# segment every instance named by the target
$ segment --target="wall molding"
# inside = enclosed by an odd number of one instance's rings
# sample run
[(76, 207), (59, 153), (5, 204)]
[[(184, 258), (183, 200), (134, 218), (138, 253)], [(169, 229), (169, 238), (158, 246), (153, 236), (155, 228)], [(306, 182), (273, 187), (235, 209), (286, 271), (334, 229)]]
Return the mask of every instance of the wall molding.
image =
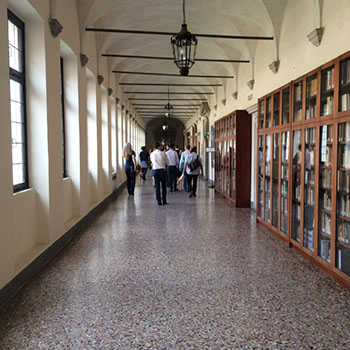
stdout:
[(0, 309), (6, 304), (29, 282), (39, 273), (43, 270), (48, 263), (52, 259), (65, 247), (73, 240), (82, 233), (83, 230), (98, 216), (104, 211), (109, 204), (119, 196), (126, 186), (126, 181), (107, 197), (71, 228), (60, 238), (44, 251), (7, 284), (0, 290)]

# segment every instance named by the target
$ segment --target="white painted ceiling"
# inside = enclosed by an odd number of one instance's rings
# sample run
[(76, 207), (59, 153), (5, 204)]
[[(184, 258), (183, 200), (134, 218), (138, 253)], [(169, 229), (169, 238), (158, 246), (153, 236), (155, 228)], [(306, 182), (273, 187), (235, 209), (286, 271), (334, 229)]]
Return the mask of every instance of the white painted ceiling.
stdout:
[[(277, 58), (277, 49), (285, 8), (288, 0), (186, 0), (186, 18), (189, 30), (193, 33), (256, 36), (273, 36), (274, 40), (268, 42), (271, 47), (271, 62)], [(86, 27), (154, 31), (179, 32), (182, 22), (182, 0), (77, 0), (81, 31), (84, 33)], [(172, 50), (170, 44), (170, 37), (106, 33), (96, 33), (98, 55), (103, 53), (152, 56), (172, 56)], [(241, 59), (250, 60), (249, 66), (252, 70), (254, 64), (256, 48), (258, 41), (199, 38), (196, 58)], [(172, 61), (151, 60), (116, 58), (107, 58), (110, 71), (115, 70), (138, 71), (166, 73), (178, 73), (178, 69)], [(218, 79), (151, 76), (116, 74), (118, 83), (122, 82), (169, 83), (215, 83), (226, 84), (225, 79)], [(189, 74), (218, 75), (230, 75), (237, 76), (238, 65), (248, 63), (218, 63), (196, 62)], [(173, 87), (169, 91), (216, 92), (216, 88), (210, 87)], [(167, 91), (167, 87), (126, 86), (120, 91)], [(128, 98), (142, 97), (147, 98), (166, 98), (166, 95), (147, 95), (127, 94)], [(186, 96), (172, 95), (171, 98), (201, 98), (207, 95), (192, 95)], [(183, 102), (195, 105), (198, 101)], [(139, 101), (136, 103), (152, 103), (151, 101)], [(160, 104), (164, 101), (153, 101)], [(172, 104), (181, 103), (177, 101)]]

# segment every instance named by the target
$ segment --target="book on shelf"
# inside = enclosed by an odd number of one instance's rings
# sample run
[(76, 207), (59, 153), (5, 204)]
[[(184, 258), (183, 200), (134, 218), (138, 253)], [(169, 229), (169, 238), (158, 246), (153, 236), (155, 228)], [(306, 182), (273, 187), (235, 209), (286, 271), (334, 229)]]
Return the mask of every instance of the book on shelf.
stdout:
[(295, 188), (295, 199), (299, 201), (300, 201), (301, 197), (301, 186), (299, 185), (298, 184)]
[(347, 173), (342, 171), (338, 170), (337, 177), (337, 190), (339, 191), (343, 191), (349, 193), (350, 189), (350, 174)]
[(302, 97), (302, 85), (301, 83), (297, 83), (299, 84), (295, 85), (295, 101), (297, 102), (301, 101)]
[(310, 187), (306, 187), (305, 190), (305, 196), (306, 196), (305, 200), (307, 205), (311, 205), (312, 207), (314, 204), (314, 188)]
[(323, 115), (328, 115), (333, 113), (333, 96), (327, 96), (323, 104)]
[(345, 93), (341, 95), (341, 111), (348, 111), (350, 108), (350, 93)]
[(320, 218), (319, 222), (320, 226), (319, 228), (321, 232), (327, 235), (331, 235), (331, 216), (328, 214), (321, 212), (320, 214)]
[(305, 229), (304, 232), (304, 246), (308, 249), (312, 251), (313, 251), (313, 229)]
[(322, 208), (326, 210), (331, 210), (332, 206), (331, 196), (326, 192), (324, 192), (322, 199)]
[(325, 90), (329, 90), (333, 88), (334, 86), (334, 68), (331, 69), (326, 71), (325, 88)]
[(288, 194), (288, 181), (282, 180), (281, 185), (281, 195), (283, 196), (287, 196)]
[(330, 169), (321, 169), (321, 188), (327, 189), (331, 189), (332, 183), (332, 170)]
[(306, 109), (306, 117), (305, 115), (306, 119), (308, 119), (315, 118), (316, 112), (316, 106), (314, 105), (309, 105)]
[(338, 138), (340, 142), (350, 142), (350, 122), (345, 123), (339, 124), (339, 138)]
[[(342, 167), (348, 169), (350, 168), (350, 147), (345, 147), (345, 148), (342, 155)], [(350, 145), (346, 145), (349, 146), (350, 146)]]
[(339, 249), (338, 252), (338, 268), (343, 272), (349, 275), (350, 275), (350, 249)]
[(347, 59), (341, 66), (341, 85), (343, 85), (349, 83), (350, 83), (350, 59)]
[(350, 223), (348, 222), (342, 221), (344, 222), (339, 223), (337, 229), (337, 233), (338, 241), (346, 244), (350, 244)]
[(310, 128), (306, 130), (308, 131), (305, 135), (305, 142), (312, 145), (313, 144), (315, 144), (316, 140), (316, 129), (314, 128)]
[(307, 95), (308, 97), (312, 97), (316, 95), (317, 93), (317, 79), (315, 78), (308, 82), (307, 89)]
[(338, 203), (339, 206), (338, 211), (341, 216), (350, 218), (350, 195), (339, 195), (338, 198), (339, 198)]
[(330, 240), (326, 239), (320, 239), (319, 243), (319, 247), (320, 257), (325, 260), (329, 261), (330, 259), (330, 254), (331, 244)]

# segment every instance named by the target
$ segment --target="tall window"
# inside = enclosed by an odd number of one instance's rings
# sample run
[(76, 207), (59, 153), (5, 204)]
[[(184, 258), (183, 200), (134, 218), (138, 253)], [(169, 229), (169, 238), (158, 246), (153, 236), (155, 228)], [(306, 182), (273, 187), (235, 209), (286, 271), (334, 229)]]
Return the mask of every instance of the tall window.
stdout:
[(24, 23), (12, 13), (8, 10), (8, 33), (10, 82), (10, 96), (11, 118), (12, 161), (13, 173), (13, 189), (15, 193), (29, 187), (28, 175), (27, 152), (26, 127), (26, 115), (25, 92), (25, 60)]
[(61, 93), (61, 118), (62, 138), (62, 151), (63, 171), (63, 178), (67, 177), (66, 158), (66, 145), (65, 124), (65, 105), (64, 84), (64, 62), (62, 56), (60, 59), (60, 73)]

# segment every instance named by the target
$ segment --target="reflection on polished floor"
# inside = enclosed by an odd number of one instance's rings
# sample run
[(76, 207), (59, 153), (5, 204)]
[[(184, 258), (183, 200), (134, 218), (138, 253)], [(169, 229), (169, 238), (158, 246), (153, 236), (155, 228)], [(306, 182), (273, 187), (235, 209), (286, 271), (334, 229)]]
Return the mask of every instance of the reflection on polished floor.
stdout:
[(255, 223), (255, 213), (247, 209), (236, 209), (201, 182), (197, 198), (189, 198), (185, 192), (168, 193), (169, 205), (158, 207), (151, 182), (138, 183), (134, 197), (128, 197), (126, 192), (116, 200), (72, 243), (49, 263), (46, 269), (19, 292), (17, 296), (0, 311), (0, 350), (77, 349), (155, 349), (159, 350), (202, 349), (350, 349), (350, 292), (329, 278), (277, 238)]

